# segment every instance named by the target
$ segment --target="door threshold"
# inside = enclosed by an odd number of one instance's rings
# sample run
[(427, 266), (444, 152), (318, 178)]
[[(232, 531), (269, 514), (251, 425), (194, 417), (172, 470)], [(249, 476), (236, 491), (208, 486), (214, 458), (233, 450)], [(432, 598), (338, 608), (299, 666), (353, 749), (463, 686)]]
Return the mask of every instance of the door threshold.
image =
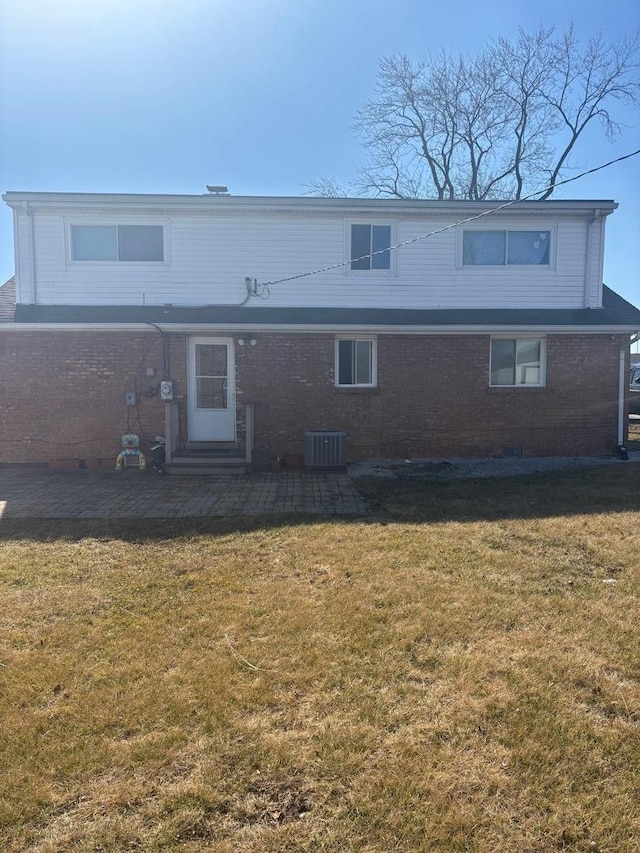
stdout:
[(186, 448), (188, 450), (218, 450), (237, 449), (239, 446), (237, 441), (188, 441)]

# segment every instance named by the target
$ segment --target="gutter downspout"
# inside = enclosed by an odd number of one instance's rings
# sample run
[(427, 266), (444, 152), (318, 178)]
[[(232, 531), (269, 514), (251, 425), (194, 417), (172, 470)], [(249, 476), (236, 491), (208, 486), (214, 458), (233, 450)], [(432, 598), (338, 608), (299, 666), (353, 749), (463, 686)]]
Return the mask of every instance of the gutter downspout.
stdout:
[(32, 282), (32, 292), (33, 304), (38, 304), (37, 293), (37, 281), (36, 260), (35, 237), (35, 233), (33, 209), (30, 203), (26, 201), (26, 210), (29, 221), (30, 231), (31, 268)]
[(628, 460), (628, 454), (624, 444), (625, 420), (625, 400), (626, 374), (626, 352), (624, 347), (621, 347), (619, 353), (619, 377), (618, 400), (618, 426), (617, 441), (620, 458), (624, 460)]
[[(597, 307), (592, 304), (592, 298), (590, 293), (592, 269), (592, 251), (593, 225), (597, 220), (602, 218), (600, 208), (594, 208), (592, 218), (588, 221), (586, 242), (585, 265), (585, 290), (584, 307), (588, 308)], [(601, 288), (602, 281), (599, 285)]]

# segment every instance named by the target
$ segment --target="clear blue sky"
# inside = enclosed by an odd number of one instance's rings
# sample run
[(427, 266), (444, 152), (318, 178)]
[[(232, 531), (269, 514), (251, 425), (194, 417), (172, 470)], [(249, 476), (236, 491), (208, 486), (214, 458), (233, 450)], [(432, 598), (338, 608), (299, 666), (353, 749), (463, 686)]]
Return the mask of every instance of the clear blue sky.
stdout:
[[(519, 26), (531, 32), (542, 23), (564, 29), (573, 20), (581, 38), (602, 31), (608, 40), (628, 35), (640, 25), (638, 0), (519, 0), (460, 0), (442, 4), (419, 0), (88, 0), (0, 0), (0, 190), (203, 193), (207, 183), (227, 183), (232, 194), (300, 195), (306, 183), (322, 175), (348, 181), (364, 156), (351, 130), (353, 113), (373, 93), (378, 57), (402, 52), (418, 59), (433, 49), (473, 52), (495, 35), (514, 36)], [(621, 208), (609, 218), (605, 281), (637, 305), (640, 301), (640, 156), (568, 186), (559, 197), (616, 199)], [(595, 132), (577, 152), (573, 165), (586, 169), (640, 147), (640, 115), (628, 108), (621, 116), (632, 128), (615, 147)], [(0, 279), (13, 274), (11, 215), (4, 204), (0, 213)]]

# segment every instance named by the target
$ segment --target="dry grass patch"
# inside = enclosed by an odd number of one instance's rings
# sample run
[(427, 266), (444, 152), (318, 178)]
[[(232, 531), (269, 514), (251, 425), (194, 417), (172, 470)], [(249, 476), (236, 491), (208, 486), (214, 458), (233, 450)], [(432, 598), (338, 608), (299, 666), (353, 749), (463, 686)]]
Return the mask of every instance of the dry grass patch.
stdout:
[(407, 851), (626, 851), (638, 851), (637, 771), (640, 764), (640, 645), (637, 632), (639, 470), (622, 464), (611, 469), (510, 481), (400, 485), (362, 483), (377, 513), (367, 522), (273, 519), (136, 525), (81, 523), (2, 524), (0, 547), (0, 670), (3, 722), (0, 792), (0, 849), (8, 851), (261, 851)]

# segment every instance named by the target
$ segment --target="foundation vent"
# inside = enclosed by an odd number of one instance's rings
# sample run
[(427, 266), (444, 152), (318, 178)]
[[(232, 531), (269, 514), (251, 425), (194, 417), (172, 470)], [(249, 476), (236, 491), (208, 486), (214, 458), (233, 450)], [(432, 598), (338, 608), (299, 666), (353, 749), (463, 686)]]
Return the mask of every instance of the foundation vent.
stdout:
[(346, 466), (347, 441), (346, 432), (327, 430), (315, 430), (304, 433), (304, 462), (306, 468), (342, 468)]
[(502, 450), (502, 458), (523, 458), (523, 450), (522, 446), (504, 446)]

